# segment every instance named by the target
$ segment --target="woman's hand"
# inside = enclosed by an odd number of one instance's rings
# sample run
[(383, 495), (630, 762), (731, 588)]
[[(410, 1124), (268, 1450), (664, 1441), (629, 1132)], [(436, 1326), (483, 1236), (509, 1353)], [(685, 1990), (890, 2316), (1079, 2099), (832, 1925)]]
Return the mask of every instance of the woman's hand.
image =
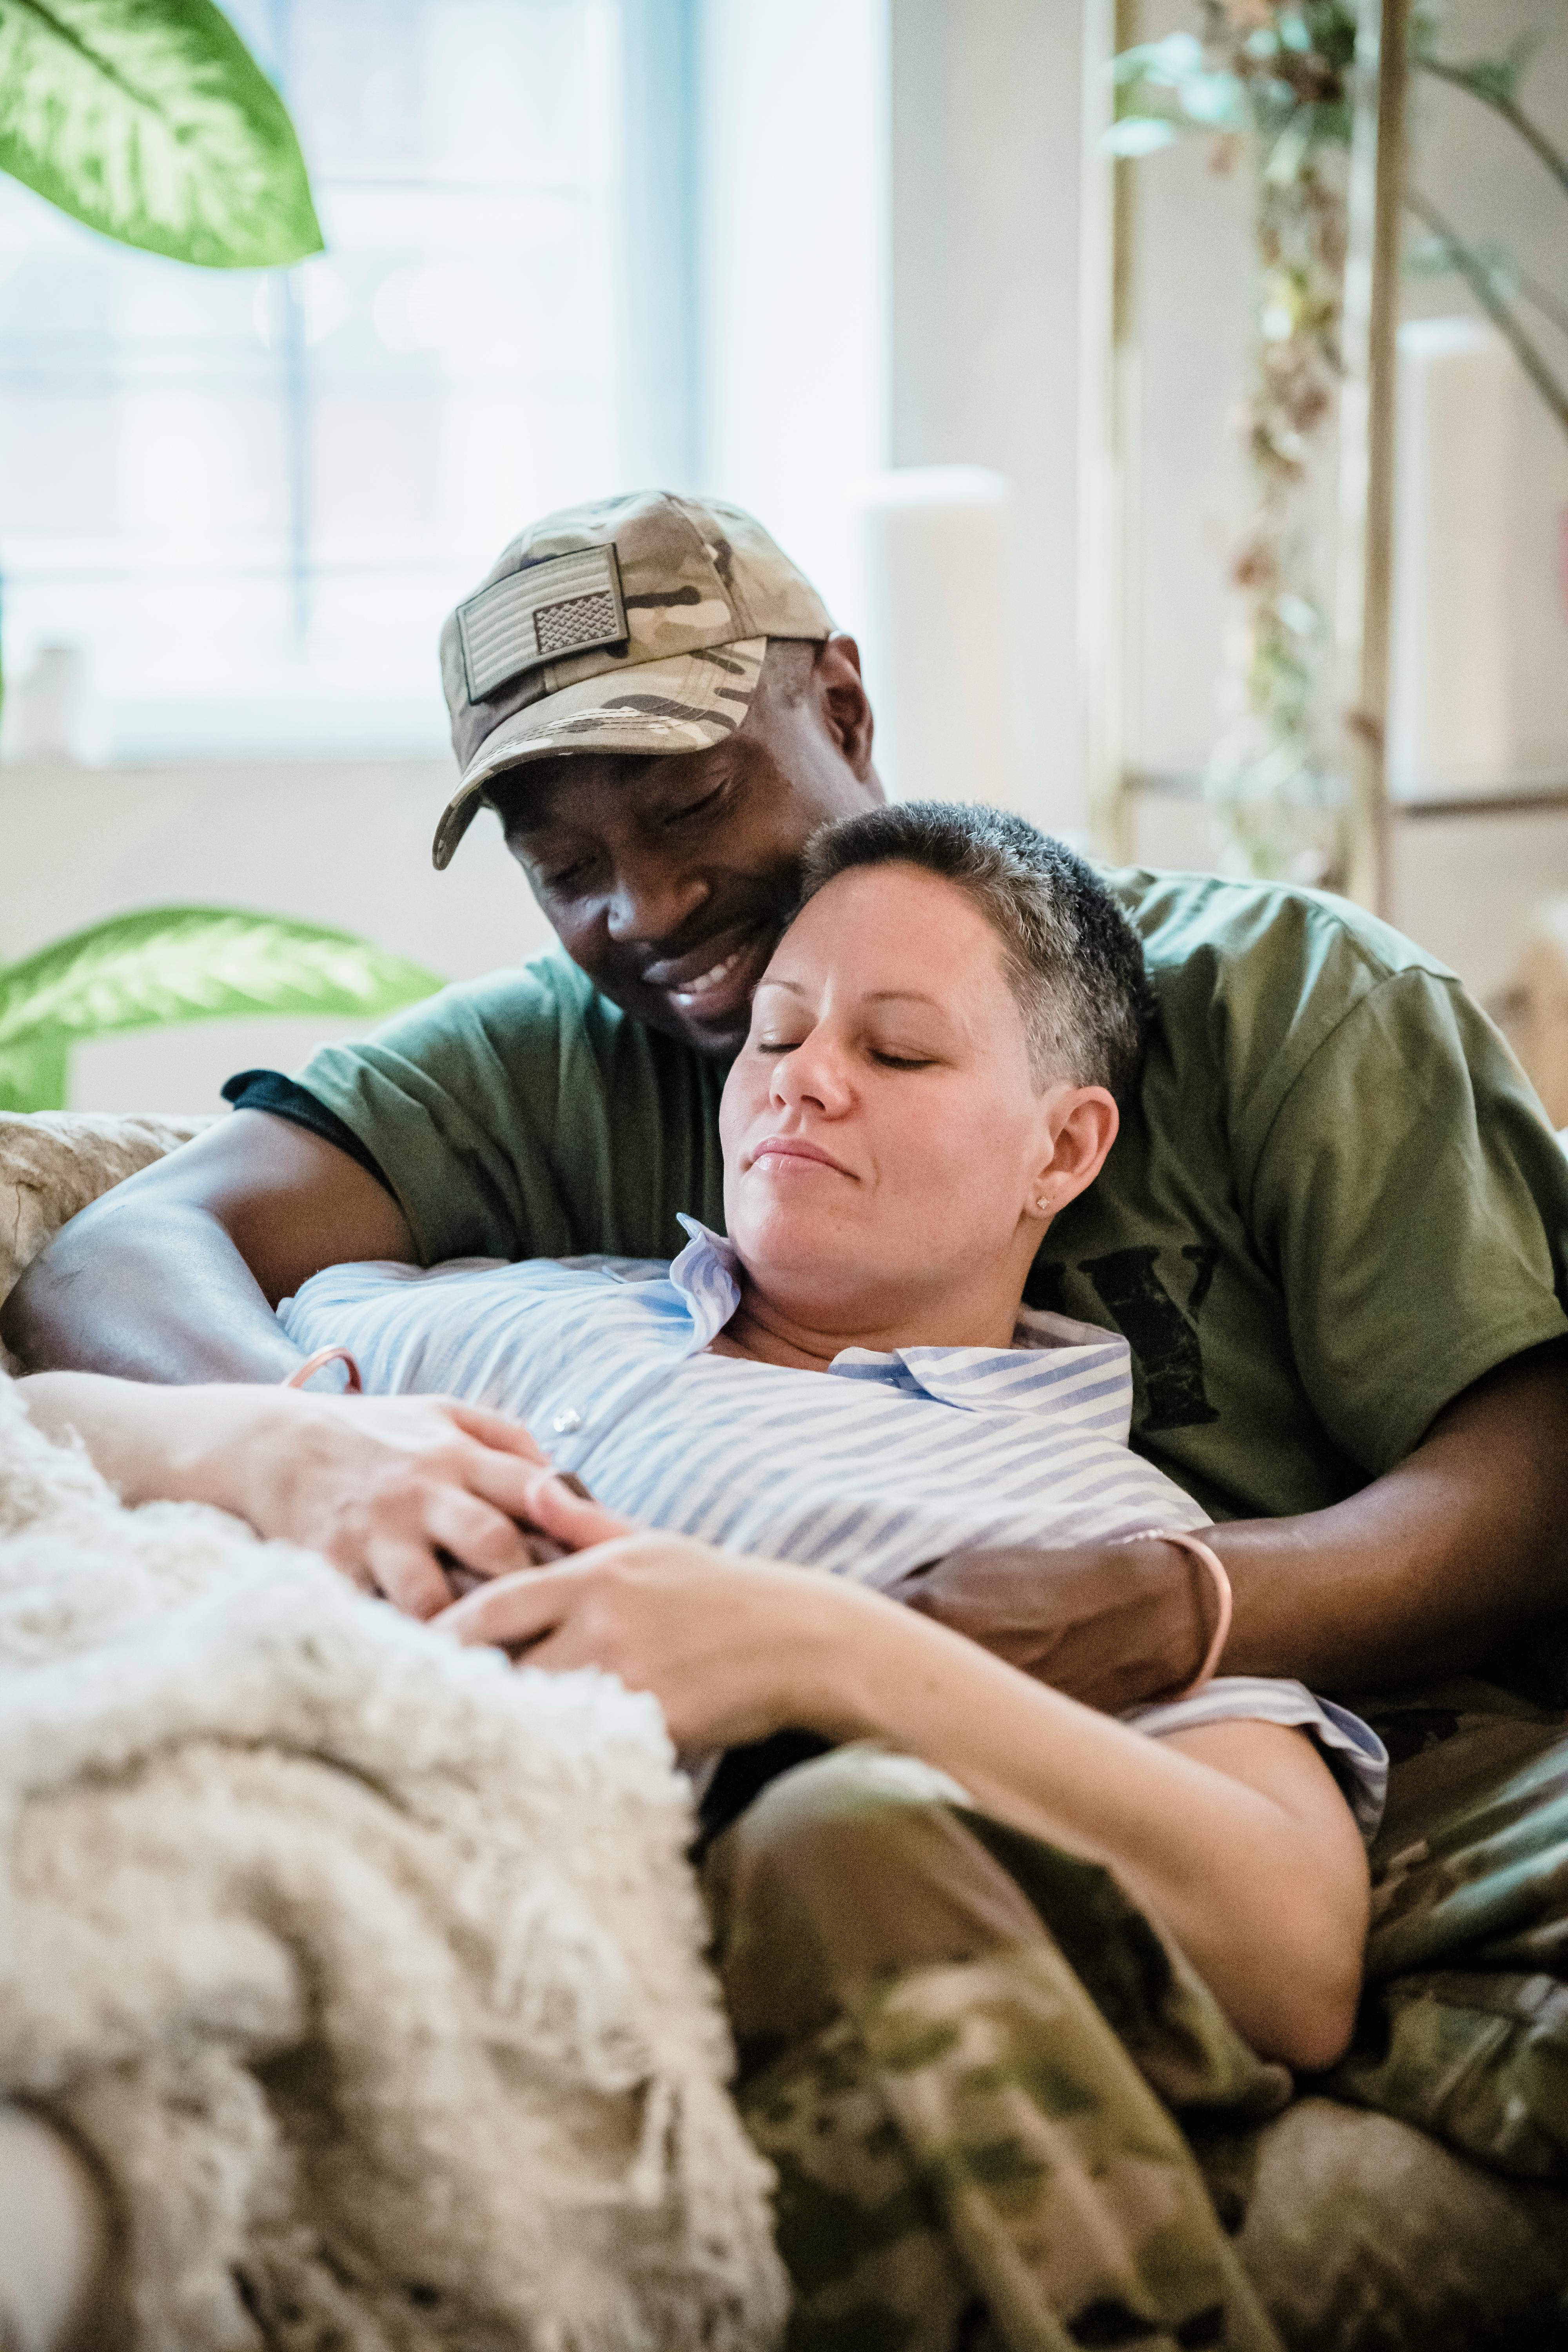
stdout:
[[(129, 1504), (168, 1498), (207, 1503), (247, 1519), (262, 1537), (286, 1539), (321, 1553), (361, 1589), (380, 1593), (411, 1615), (426, 1619), (448, 1606), (456, 1580), (502, 1576), (555, 1553), (531, 1535), (530, 1497), (543, 1486), (573, 1504), (526, 1428), (500, 1414), (450, 1399), (331, 1397), (251, 1386), (154, 1387), (89, 1374), (49, 1373), (23, 1380), (17, 1389), (36, 1422), (52, 1434), (79, 1433), (96, 1465)], [(582, 1522), (591, 1541), (624, 1524), (602, 1515)]]
[[(854, 1635), (847, 1621), (870, 1595), (795, 1569), (741, 1559), (693, 1539), (652, 1533), (619, 1534), (552, 1567), (498, 1578), (454, 1604), (435, 1623), (464, 1643), (492, 1644), (549, 1671), (595, 1665), (656, 1696), (678, 1748), (724, 1747), (752, 1742), (786, 1727), (853, 1736), (837, 1689), (836, 1659)], [(537, 1517), (561, 1540), (611, 1515), (546, 1487), (538, 1488)]]
[(531, 1539), (529, 1496), (551, 1474), (548, 1460), (524, 1426), (496, 1412), (442, 1397), (324, 1398), (273, 1392), (230, 1457), (235, 1507), (264, 1536), (288, 1539), (319, 1552), (362, 1589), (379, 1592), (411, 1615), (427, 1619), (448, 1605), (454, 1588), (448, 1575), (489, 1580), (551, 1557)]

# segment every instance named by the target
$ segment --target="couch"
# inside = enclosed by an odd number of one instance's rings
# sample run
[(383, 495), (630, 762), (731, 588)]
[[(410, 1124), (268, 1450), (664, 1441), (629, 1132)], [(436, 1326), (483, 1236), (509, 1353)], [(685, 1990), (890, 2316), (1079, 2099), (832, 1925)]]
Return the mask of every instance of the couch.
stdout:
[[(195, 1115), (71, 1113), (0, 1114), (0, 1304), (27, 1265), (62, 1224), (117, 1183), (152, 1163), (212, 1123), (210, 1117)], [(15, 1372), (16, 1362), (0, 1348), (0, 1367)]]
[[(1510, 2177), (1442, 2143), (1448, 2110), (1433, 2117), (1434, 2131), (1312, 2086), (1274, 2122), (1212, 2139), (1198, 2149), (1212, 2191), (1290, 2352), (1531, 2352), (1568, 2343), (1568, 2150), (1534, 2168), (1536, 2177)], [(192, 1118), (52, 1114), (0, 1118), (0, 1297), (59, 1223), (124, 1177), (184, 1140), (205, 1122)], [(1462, 2082), (1443, 2086), (1462, 2108)]]

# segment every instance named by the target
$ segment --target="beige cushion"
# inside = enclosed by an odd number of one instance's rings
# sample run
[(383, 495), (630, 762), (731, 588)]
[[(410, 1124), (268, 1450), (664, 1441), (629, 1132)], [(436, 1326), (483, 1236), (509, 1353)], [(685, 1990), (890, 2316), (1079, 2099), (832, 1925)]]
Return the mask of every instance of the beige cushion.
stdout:
[[(62, 1113), (0, 1114), (0, 1301), (62, 1224), (117, 1183), (158, 1159), (212, 1122), (209, 1116)], [(16, 1369), (8, 1359), (0, 1358), (7, 1370)]]
[(25, 2352), (87, 2352), (82, 2326), (89, 2318), (110, 2238), (110, 2221), (102, 2184), (79, 2150), (55, 2122), (34, 2111), (0, 2099), (0, 2345)]

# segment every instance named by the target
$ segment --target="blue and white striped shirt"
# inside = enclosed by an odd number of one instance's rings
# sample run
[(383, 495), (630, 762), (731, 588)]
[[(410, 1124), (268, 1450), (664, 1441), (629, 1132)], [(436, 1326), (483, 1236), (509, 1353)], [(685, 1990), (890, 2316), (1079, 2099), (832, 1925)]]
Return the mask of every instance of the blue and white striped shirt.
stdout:
[(925, 1347), (840, 1352), (825, 1375), (706, 1352), (740, 1302), (731, 1244), (686, 1219), (691, 1240), (673, 1264), (613, 1260), (467, 1262), (425, 1271), (388, 1264), (326, 1268), (279, 1310), (288, 1335), (308, 1351), (331, 1340), (352, 1348), (368, 1391), (454, 1393), (520, 1417), (561, 1468), (575, 1472), (610, 1509), (736, 1549), (879, 1584), (963, 1544), (1064, 1543), (1207, 1523), (1193, 1498), (1127, 1446), (1132, 1397), (1129, 1347), (1121, 1335), (1025, 1308), (1012, 1348)]
[[(1011, 1348), (911, 1347), (883, 1353), (847, 1348), (823, 1374), (708, 1353), (741, 1300), (732, 1245), (685, 1217), (689, 1242), (674, 1263), (610, 1259), (464, 1261), (424, 1270), (389, 1263), (327, 1267), (278, 1309), (285, 1331), (303, 1350), (339, 1343), (353, 1352), (369, 1392), (450, 1393), (520, 1418), (561, 1469), (575, 1472), (606, 1507), (637, 1520), (747, 1553), (879, 1586), (961, 1546), (1065, 1544), (1208, 1524), (1191, 1496), (1128, 1446), (1132, 1396), (1129, 1345), (1118, 1333), (1023, 1308)], [(1302, 1723), (1323, 1743), (1330, 1719), (1298, 1685), (1247, 1683), (1248, 1700), (1222, 1711)]]

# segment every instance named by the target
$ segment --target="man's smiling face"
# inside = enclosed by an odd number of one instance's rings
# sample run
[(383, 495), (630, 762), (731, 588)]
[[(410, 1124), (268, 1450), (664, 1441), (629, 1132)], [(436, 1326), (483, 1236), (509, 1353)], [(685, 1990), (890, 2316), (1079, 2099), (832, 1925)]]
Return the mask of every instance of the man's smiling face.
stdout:
[(709, 1054), (729, 1055), (746, 1039), (752, 994), (797, 899), (801, 851), (817, 826), (875, 804), (883, 797), (871, 763), (871, 719), (852, 640), (838, 636), (819, 644), (773, 641), (743, 724), (729, 739), (707, 751), (658, 759), (586, 753), (541, 760), (504, 772), (490, 789), (510, 850), (569, 953), (605, 994), (637, 1018)]

